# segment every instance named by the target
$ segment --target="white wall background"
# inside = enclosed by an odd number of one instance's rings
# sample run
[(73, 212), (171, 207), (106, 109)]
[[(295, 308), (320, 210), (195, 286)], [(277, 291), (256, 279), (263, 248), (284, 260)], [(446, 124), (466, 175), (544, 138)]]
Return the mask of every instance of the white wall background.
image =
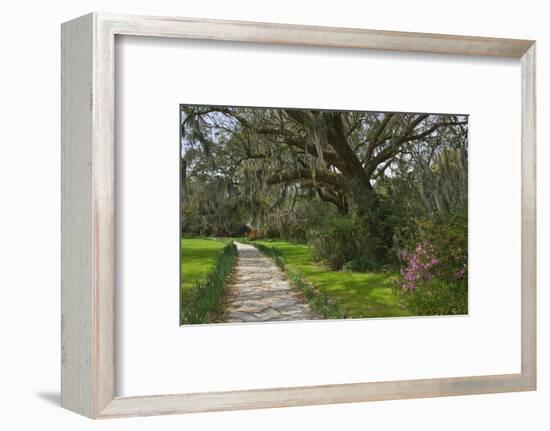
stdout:
[[(545, 103), (550, 100), (550, 89), (545, 80), (550, 69), (550, 35), (544, 1), (525, 0), (508, 5), (503, 2), (407, 0), (378, 2), (343, 0), (326, 3), (302, 0), (278, 0), (267, 3), (241, 0), (211, 0), (178, 2), (143, 0), (88, 0), (78, 2), (60, 1), (55, 3), (26, 1), (4, 5), (0, 27), (3, 58), (0, 70), (0, 193), (2, 200), (0, 215), (0, 339), (1, 427), (7, 429), (46, 427), (59, 430), (85, 429), (110, 430), (123, 428), (140, 429), (261, 429), (361, 429), (462, 430), (471, 428), (547, 430), (549, 425), (550, 378), (548, 374), (548, 337), (550, 298), (544, 287), (550, 284), (550, 270), (544, 264), (550, 256), (548, 222), (550, 218), (548, 203), (550, 158), (544, 143), (550, 129)], [(61, 409), (59, 405), (59, 144), (59, 105), (60, 23), (93, 10), (109, 12), (206, 17), (397, 30), (538, 39), (539, 93), (539, 388), (537, 392), (339, 405), (149, 418), (139, 418), (93, 422)]]

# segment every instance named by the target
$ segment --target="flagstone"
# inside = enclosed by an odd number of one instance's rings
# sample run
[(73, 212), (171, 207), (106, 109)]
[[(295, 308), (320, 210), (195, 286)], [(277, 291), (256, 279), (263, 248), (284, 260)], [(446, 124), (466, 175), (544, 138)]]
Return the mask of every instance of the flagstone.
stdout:
[(223, 303), (223, 310), (221, 322), (260, 322), (316, 319), (316, 317), (298, 290), (289, 283), (284, 274), (274, 263), (270, 258), (264, 255), (254, 247), (248, 244), (236, 243), (239, 255), (235, 269)]

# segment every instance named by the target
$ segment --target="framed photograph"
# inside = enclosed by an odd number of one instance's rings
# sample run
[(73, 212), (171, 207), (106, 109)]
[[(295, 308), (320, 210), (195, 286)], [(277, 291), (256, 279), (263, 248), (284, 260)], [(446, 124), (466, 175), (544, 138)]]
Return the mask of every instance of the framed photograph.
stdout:
[(102, 418), (536, 390), (536, 262), (535, 41), (178, 18), (141, 17), (92, 13), (62, 25), (62, 406), (92, 418)]

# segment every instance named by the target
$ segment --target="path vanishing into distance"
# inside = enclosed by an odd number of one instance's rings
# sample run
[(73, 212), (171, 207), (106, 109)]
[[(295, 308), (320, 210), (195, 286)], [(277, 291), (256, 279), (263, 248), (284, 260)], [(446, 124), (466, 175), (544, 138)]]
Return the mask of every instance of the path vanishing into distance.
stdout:
[(221, 321), (230, 323), (239, 322), (256, 322), (302, 320), (315, 319), (314, 315), (298, 290), (290, 285), (284, 274), (275, 264), (272, 259), (264, 255), (253, 246), (236, 242), (238, 253), (238, 259), (222, 305), (223, 311)]

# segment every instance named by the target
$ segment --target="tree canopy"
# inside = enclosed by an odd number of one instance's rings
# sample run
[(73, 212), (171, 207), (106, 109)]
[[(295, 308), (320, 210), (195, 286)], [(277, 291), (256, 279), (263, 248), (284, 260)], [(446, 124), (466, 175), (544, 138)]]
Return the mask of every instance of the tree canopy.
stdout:
[(443, 212), (467, 205), (467, 117), (459, 115), (335, 111), (207, 106), (181, 106), (183, 188), (188, 212), (185, 225), (198, 224), (221, 233), (234, 230), (237, 225), (281, 227), (297, 209), (297, 203), (305, 199), (321, 201), (330, 205), (341, 215), (349, 215), (351, 206), (361, 213), (376, 205), (380, 197), (408, 199), (404, 204), (426, 213)]

